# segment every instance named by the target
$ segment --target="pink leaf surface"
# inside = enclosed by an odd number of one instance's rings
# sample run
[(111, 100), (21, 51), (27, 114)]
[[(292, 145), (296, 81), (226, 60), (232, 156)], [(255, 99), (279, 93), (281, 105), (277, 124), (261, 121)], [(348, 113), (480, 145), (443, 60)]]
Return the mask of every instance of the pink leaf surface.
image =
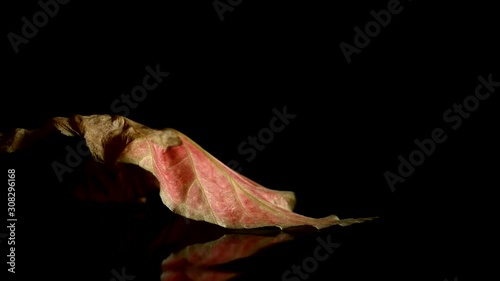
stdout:
[[(70, 118), (56, 117), (43, 128), (31, 131), (19, 128), (12, 135), (0, 135), (0, 151), (12, 152), (26, 147), (56, 130), (68, 136), (79, 136), (85, 139), (95, 161), (108, 166), (117, 167), (122, 164), (136, 165), (149, 172), (156, 178), (161, 199), (166, 206), (175, 213), (194, 220), (204, 221), (232, 229), (246, 229), (273, 226), (284, 228), (299, 226), (311, 226), (320, 229), (335, 225), (344, 226), (369, 220), (373, 218), (341, 219), (334, 215), (321, 218), (311, 218), (292, 212), (295, 205), (295, 196), (293, 192), (269, 189), (232, 170), (206, 151), (185, 135), (178, 131), (170, 128), (159, 130), (153, 129), (121, 116), (97, 115), (85, 116), (77, 115)], [(149, 187), (151, 180), (147, 179)], [(141, 186), (135, 188), (140, 190)]]

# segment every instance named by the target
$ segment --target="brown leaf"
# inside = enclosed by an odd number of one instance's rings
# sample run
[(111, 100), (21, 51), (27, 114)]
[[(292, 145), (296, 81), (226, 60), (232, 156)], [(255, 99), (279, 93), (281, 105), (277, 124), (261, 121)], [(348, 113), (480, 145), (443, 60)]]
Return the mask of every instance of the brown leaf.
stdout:
[(95, 160), (111, 167), (127, 164), (136, 165), (155, 176), (159, 184), (160, 196), (164, 204), (172, 211), (190, 219), (204, 221), (232, 229), (245, 229), (272, 226), (284, 228), (306, 225), (320, 229), (335, 225), (344, 226), (372, 219), (368, 218), (340, 220), (337, 216), (333, 215), (322, 218), (311, 218), (294, 213), (295, 197), (293, 192), (272, 190), (265, 187), (232, 170), (214, 157), (182, 133), (172, 129), (155, 130), (120, 116), (99, 115), (83, 116), (77, 115), (70, 118), (56, 117), (45, 127), (39, 130), (30, 131), (19, 129), (9, 136), (0, 136), (0, 150), (11, 152), (26, 147), (37, 139), (52, 133), (56, 129), (68, 136), (80, 136), (84, 138)]

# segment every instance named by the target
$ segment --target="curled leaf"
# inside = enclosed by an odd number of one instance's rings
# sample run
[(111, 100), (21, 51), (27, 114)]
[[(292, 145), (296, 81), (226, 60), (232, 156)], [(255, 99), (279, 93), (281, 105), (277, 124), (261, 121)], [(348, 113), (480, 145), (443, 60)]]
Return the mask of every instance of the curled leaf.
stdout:
[(57, 117), (52, 119), (46, 127), (32, 131), (18, 129), (11, 135), (0, 135), (0, 151), (12, 152), (28, 146), (35, 141), (57, 130), (68, 136), (79, 136), (84, 138), (95, 160), (108, 166), (117, 166), (123, 164), (136, 165), (152, 174), (156, 178), (162, 202), (172, 211), (190, 219), (204, 221), (232, 229), (244, 229), (274, 226), (281, 228), (300, 226), (311, 226), (320, 229), (335, 225), (343, 226), (368, 220), (372, 218), (348, 219), (340, 219), (334, 215), (321, 218), (311, 218), (292, 212), (295, 205), (295, 196), (293, 192), (273, 190), (267, 188), (234, 171), (210, 154), (181, 132), (169, 128), (160, 130), (153, 129), (121, 116), (99, 115), (83, 116), (77, 115), (70, 118)]

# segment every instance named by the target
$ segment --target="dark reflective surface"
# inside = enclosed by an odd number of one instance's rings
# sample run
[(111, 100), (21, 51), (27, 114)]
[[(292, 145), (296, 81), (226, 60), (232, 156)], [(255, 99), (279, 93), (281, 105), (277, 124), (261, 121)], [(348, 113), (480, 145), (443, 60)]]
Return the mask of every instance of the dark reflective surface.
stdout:
[[(326, 241), (328, 235), (335, 235), (335, 231), (313, 234), (308, 230), (301, 232), (287, 233), (274, 229), (265, 229), (249, 231), (232, 231), (202, 222), (187, 220), (170, 212), (161, 205), (151, 206), (159, 202), (140, 205), (116, 205), (88, 204), (73, 202), (71, 206), (63, 204), (56, 216), (49, 220), (46, 212), (42, 211), (37, 215), (25, 217), (18, 231), (22, 237), (31, 237), (28, 241), (19, 240), (19, 263), (22, 267), (29, 266), (30, 270), (21, 274), (30, 276), (35, 272), (43, 272), (53, 268), (50, 275), (57, 279), (69, 276), (78, 280), (109, 280), (114, 276), (113, 271), (128, 276), (134, 276), (134, 280), (244, 280), (256, 278), (263, 280), (278, 278), (295, 263), (300, 264), (303, 259), (313, 255), (313, 251), (318, 244), (317, 237), (322, 237)], [(323, 271), (327, 270), (328, 264), (318, 266), (324, 266)], [(37, 257), (37, 253), (43, 253), (41, 257)], [(31, 259), (27, 259), (22, 255), (28, 255)], [(334, 230), (342, 232), (340, 228)]]
[[(321, 245), (318, 238), (327, 243), (335, 243), (332, 254), (322, 248), (321, 253), (322, 260), (316, 265), (312, 262), (310, 272), (302, 270), (309, 280), (320, 280), (325, 276), (342, 276), (345, 268), (336, 273), (332, 266), (345, 255), (340, 252), (342, 245), (341, 237), (352, 231), (356, 232), (374, 226), (354, 227), (351, 231), (338, 227), (322, 233), (311, 233), (310, 229), (302, 230), (296, 229), (291, 234), (274, 229), (266, 229), (247, 231), (232, 231), (202, 222), (187, 220), (170, 212), (157, 202), (140, 205), (117, 205), (85, 204), (74, 202), (63, 207), (57, 217), (47, 219), (47, 213), (43, 211), (36, 216), (24, 218), (24, 224), (31, 223), (26, 227), (21, 226), (18, 230), (22, 237), (31, 237), (27, 242), (20, 239), (19, 263), (23, 266), (29, 266), (30, 270), (21, 274), (32, 276), (34, 272), (46, 272), (51, 269), (50, 275), (57, 280), (71, 275), (73, 280), (111, 280), (117, 272), (126, 280), (204, 280), (282, 280), (285, 271), (291, 271), (284, 280), (295, 280), (292, 265), (303, 266), (304, 260), (314, 258), (314, 249)], [(358, 232), (358, 238), (362, 239), (363, 235)], [(43, 253), (41, 257), (37, 257), (37, 253)], [(27, 259), (22, 255), (28, 255), (31, 259)], [(355, 243), (354, 239), (348, 243)]]
[[(358, 233), (358, 238), (366, 241), (360, 230), (373, 228), (377, 222), (347, 228), (335, 227), (321, 232), (305, 227), (290, 228), (285, 232), (273, 227), (248, 230), (230, 230), (211, 224), (187, 219), (173, 213), (162, 203), (156, 191), (139, 194), (129, 187), (143, 184), (146, 191), (152, 188), (147, 185), (155, 181), (138, 181), (135, 174), (142, 174), (133, 167), (119, 167), (120, 177), (112, 176), (117, 168), (109, 168), (93, 162), (89, 157), (83, 157), (80, 164), (60, 183), (51, 170), (51, 162), (66, 153), (64, 147), (76, 145), (79, 140), (58, 136), (54, 136), (26, 151), (2, 156), (2, 161), (16, 167), (18, 208), (16, 263), (19, 277), (28, 278), (35, 277), (41, 274), (48, 274), (55, 280), (67, 278), (74, 280), (172, 280), (294, 280), (308, 276), (307, 279), (314, 280), (329, 273), (332, 265), (338, 258), (337, 249), (341, 239), (349, 233)], [(316, 259), (314, 249), (326, 243), (336, 246), (330, 249), (320, 248), (320, 261)], [(293, 265), (302, 266), (307, 258), (308, 271), (294, 272)], [(118, 184), (123, 181), (129, 184)]]

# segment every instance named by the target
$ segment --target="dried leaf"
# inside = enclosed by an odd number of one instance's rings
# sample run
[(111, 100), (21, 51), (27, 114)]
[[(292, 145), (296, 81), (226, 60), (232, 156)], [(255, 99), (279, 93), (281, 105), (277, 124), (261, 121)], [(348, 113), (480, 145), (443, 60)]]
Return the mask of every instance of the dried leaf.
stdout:
[(54, 117), (45, 128), (32, 131), (18, 129), (10, 136), (0, 135), (0, 151), (12, 152), (28, 146), (35, 141), (57, 130), (68, 136), (80, 136), (84, 138), (95, 160), (111, 166), (115, 166), (123, 163), (136, 165), (149, 172), (158, 180), (161, 199), (166, 206), (174, 212), (190, 219), (204, 221), (232, 229), (245, 229), (272, 226), (283, 228), (299, 226), (311, 226), (320, 229), (335, 225), (344, 226), (369, 220), (373, 218), (341, 219), (334, 215), (322, 218), (311, 218), (294, 213), (295, 197), (293, 192), (272, 190), (265, 187), (232, 170), (210, 154), (185, 135), (173, 129), (155, 130), (121, 116), (98, 115), (84, 116), (77, 115), (70, 118)]

